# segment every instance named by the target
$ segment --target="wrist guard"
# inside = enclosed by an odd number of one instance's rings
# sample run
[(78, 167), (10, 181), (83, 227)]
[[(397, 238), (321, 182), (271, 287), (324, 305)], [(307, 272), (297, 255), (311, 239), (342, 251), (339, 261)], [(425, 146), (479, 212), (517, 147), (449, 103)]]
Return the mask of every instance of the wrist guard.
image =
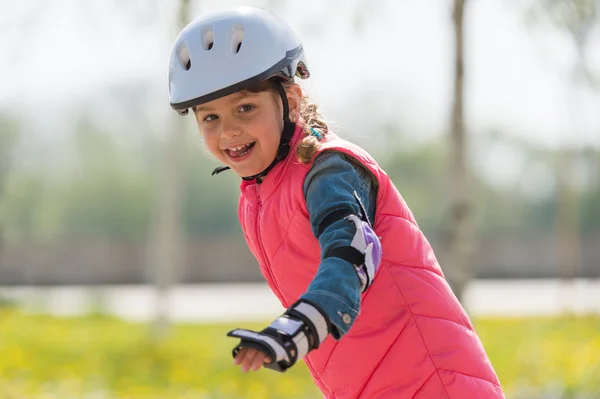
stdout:
[(331, 329), (328, 317), (316, 306), (304, 300), (299, 300), (282, 315), (275, 320), (266, 328), (260, 332), (242, 329), (231, 330), (227, 335), (231, 337), (241, 338), (241, 342), (233, 349), (233, 358), (243, 347), (254, 348), (266, 354), (271, 359), (271, 363), (265, 363), (264, 367), (283, 372), (305, 356), (312, 350), (317, 349), (321, 343), (325, 340)]

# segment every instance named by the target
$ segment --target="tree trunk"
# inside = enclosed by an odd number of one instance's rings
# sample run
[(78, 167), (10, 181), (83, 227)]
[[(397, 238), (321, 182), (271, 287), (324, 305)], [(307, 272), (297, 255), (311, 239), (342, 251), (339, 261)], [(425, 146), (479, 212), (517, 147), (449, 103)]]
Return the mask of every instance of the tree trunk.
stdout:
[(448, 232), (445, 242), (444, 250), (445, 256), (444, 262), (446, 274), (456, 296), (462, 301), (464, 290), (472, 275), (471, 264), (471, 250), (472, 244), (470, 215), (471, 211), (468, 177), (467, 154), (467, 140), (464, 119), (463, 101), (464, 85), (464, 36), (463, 29), (464, 9), (466, 0), (455, 0), (453, 13), (455, 44), (455, 71), (454, 98), (452, 114), (452, 119), (450, 165), (450, 176)]
[(571, 83), (571, 92), (572, 98), (570, 102), (573, 134), (575, 141), (573, 149), (564, 149), (560, 155), (558, 161), (556, 175), (557, 186), (556, 191), (557, 204), (555, 229), (556, 233), (558, 271), (563, 283), (563, 289), (561, 293), (564, 312), (572, 312), (575, 306), (576, 294), (575, 278), (580, 274), (581, 264), (581, 239), (579, 219), (579, 195), (576, 181), (578, 177), (577, 163), (583, 158), (585, 146), (584, 126), (582, 123), (585, 119), (581, 94), (580, 90), (587, 85), (593, 87), (586, 70), (585, 44), (587, 36), (578, 36), (576, 32), (571, 31), (577, 51), (577, 62), (574, 68)]
[(578, 197), (576, 190), (572, 184), (576, 151), (564, 150), (560, 157), (557, 167), (557, 203), (556, 230), (557, 252), (559, 275), (563, 280), (565, 288), (568, 294), (563, 297), (565, 304), (565, 310), (569, 310), (572, 307), (568, 304), (573, 298), (573, 293), (568, 290), (569, 287), (578, 273), (580, 262), (580, 249)]
[[(181, 270), (181, 257), (183, 244), (181, 216), (183, 180), (185, 138), (182, 117), (173, 115), (175, 129), (167, 135), (162, 162), (162, 173), (155, 216), (154, 229), (151, 240), (149, 261), (153, 284), (155, 288), (156, 308), (155, 318), (151, 330), (152, 339), (163, 340), (168, 333), (169, 323), (168, 299), (171, 286), (178, 280), (178, 274)], [(188, 23), (190, 7), (190, 0), (180, 0), (178, 24), (181, 29)]]

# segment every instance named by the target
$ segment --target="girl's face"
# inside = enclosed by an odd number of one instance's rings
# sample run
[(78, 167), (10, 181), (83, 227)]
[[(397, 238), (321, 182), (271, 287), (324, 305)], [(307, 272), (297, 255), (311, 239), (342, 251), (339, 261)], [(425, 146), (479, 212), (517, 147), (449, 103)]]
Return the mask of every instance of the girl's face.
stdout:
[[(280, 141), (281, 134), (283, 127), (283, 117), (281, 103), (278, 93), (272, 90), (256, 93), (241, 91), (196, 107), (195, 114), (200, 131), (208, 148), (218, 161), (228, 166), (238, 175), (242, 177), (252, 176), (261, 172), (267, 168), (275, 158)], [(286, 89), (292, 120), (298, 113), (301, 95), (300, 86), (292, 86)]]

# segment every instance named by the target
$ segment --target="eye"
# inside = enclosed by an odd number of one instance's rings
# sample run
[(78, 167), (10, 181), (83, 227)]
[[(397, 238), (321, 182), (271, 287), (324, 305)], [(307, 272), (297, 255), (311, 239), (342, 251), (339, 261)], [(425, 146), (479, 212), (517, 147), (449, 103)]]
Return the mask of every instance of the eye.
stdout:
[(238, 108), (238, 111), (242, 113), (246, 113), (251, 111), (256, 108), (254, 105), (248, 104), (244, 104)]
[(210, 122), (215, 120), (218, 119), (218, 116), (213, 114), (206, 115), (203, 119), (204, 122)]

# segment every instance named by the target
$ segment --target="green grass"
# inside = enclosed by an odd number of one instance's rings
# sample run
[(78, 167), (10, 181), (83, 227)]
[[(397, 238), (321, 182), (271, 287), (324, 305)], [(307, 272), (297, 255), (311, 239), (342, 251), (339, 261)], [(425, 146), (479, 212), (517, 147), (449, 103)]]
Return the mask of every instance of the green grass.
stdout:
[[(282, 374), (266, 370), (245, 374), (232, 364), (231, 350), (236, 341), (224, 335), (233, 327), (262, 328), (263, 324), (225, 325), (175, 325), (167, 339), (160, 343), (149, 342), (147, 325), (122, 321), (108, 317), (59, 318), (37, 315), (27, 315), (15, 310), (2, 310), (0, 314), (0, 399), (69, 399), (73, 398), (108, 399), (226, 399), (248, 398), (257, 399), (304, 399), (321, 397), (303, 363)], [(563, 398), (600, 397), (600, 317), (539, 319), (476, 319), (476, 326), (509, 398), (516, 398), (519, 391), (528, 399), (539, 397), (545, 392), (560, 392)]]
[(564, 316), (554, 318), (514, 319), (483, 319), (475, 320), (476, 330), (481, 338), (509, 398), (513, 398), (519, 393), (519, 397), (528, 398), (546, 397), (557, 398), (600, 398), (600, 316), (576, 317)]

